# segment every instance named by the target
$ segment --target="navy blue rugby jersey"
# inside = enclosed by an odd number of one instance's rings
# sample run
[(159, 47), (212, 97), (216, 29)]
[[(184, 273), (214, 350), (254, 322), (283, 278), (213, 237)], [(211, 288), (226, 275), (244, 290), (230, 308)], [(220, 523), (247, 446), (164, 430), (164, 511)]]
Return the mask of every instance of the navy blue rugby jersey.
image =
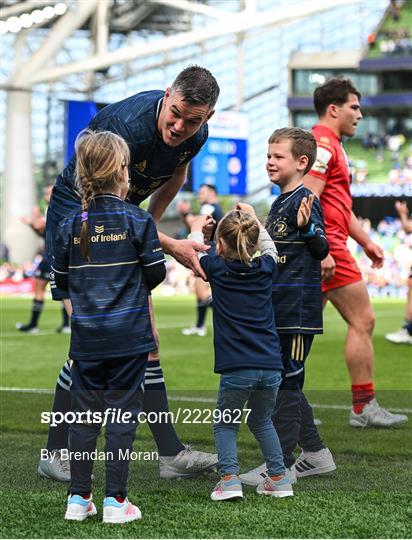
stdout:
[[(304, 238), (297, 228), (297, 213), (303, 197), (308, 197), (313, 193), (302, 184), (290, 192), (282, 194), (273, 202), (266, 224), (266, 229), (277, 247), (279, 275), (272, 288), (272, 299), (275, 310), (278, 333), (290, 333), (319, 334), (323, 333), (321, 280), (321, 267), (320, 260), (315, 259), (310, 252), (308, 244), (309, 238)], [(315, 198), (311, 214), (312, 232), (311, 237), (321, 237), (327, 245), (322, 212), (318, 198)]]
[[(170, 147), (165, 144), (157, 130), (157, 119), (161, 109), (164, 91), (154, 90), (136, 94), (119, 102), (107, 106), (97, 113), (87, 127), (95, 131), (107, 130), (120, 135), (129, 145), (131, 158), (130, 165), (130, 190), (127, 199), (133, 204), (138, 205), (172, 177), (177, 167), (188, 163), (199, 151), (208, 138), (208, 128), (206, 124), (192, 137), (185, 141), (177, 147)], [(52, 210), (58, 212), (61, 205), (72, 208), (79, 204), (79, 196), (74, 187), (75, 163), (75, 155), (57, 178), (53, 193)]]
[(213, 311), (215, 366), (215, 372), (220, 373), (230, 370), (248, 368), (282, 370), (282, 362), (280, 353), (279, 340), (275, 326), (275, 317), (271, 297), (272, 284), (277, 275), (277, 266), (273, 258), (267, 254), (254, 259), (250, 267), (238, 261), (226, 261), (220, 256), (207, 255), (200, 258), (200, 263), (211, 285), (213, 300)]
[(151, 215), (141, 209), (126, 203), (114, 195), (98, 195), (89, 208), (89, 243), (90, 263), (82, 257), (80, 248), (81, 210), (72, 213), (59, 224), (55, 241), (52, 265), (52, 272), (68, 276), (68, 290), (73, 307), (70, 357), (76, 360), (123, 357), (147, 352), (156, 348), (152, 331), (148, 303), (148, 292), (143, 273), (149, 272), (151, 267), (166, 262)]

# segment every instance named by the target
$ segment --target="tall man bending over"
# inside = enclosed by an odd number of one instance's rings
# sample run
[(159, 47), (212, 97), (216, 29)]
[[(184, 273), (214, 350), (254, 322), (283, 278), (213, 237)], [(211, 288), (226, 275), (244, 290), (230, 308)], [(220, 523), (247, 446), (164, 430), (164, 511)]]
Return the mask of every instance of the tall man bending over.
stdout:
[(347, 324), (347, 333), (345, 345), (345, 358), (352, 384), (352, 408), (349, 419), (350, 427), (393, 427), (404, 423), (408, 419), (406, 415), (393, 414), (380, 407), (375, 398), (373, 380), (374, 352), (372, 342), (372, 333), (374, 326), (374, 315), (365, 283), (355, 261), (348, 250), (347, 243), (348, 236), (352, 237), (363, 249), (372, 262), (372, 268), (382, 268), (384, 258), (382, 249), (371, 240), (361, 227), (352, 211), (352, 199), (350, 191), (350, 176), (347, 157), (341, 142), (341, 136), (352, 137), (355, 133), (358, 121), (362, 118), (360, 107), (360, 94), (349, 80), (334, 78), (317, 88), (314, 93), (314, 106), (320, 121), (312, 130), (317, 142), (317, 158), (311, 170), (304, 178), (305, 185), (320, 198), (324, 214), (326, 232), (330, 250), (330, 254), (322, 261), (322, 290), (325, 305), (328, 299), (333, 304)]
[[(149, 91), (140, 93), (104, 108), (90, 121), (89, 128), (96, 131), (103, 130), (111, 131), (123, 137), (131, 148), (129, 201), (137, 205), (151, 195), (149, 211), (157, 223), (185, 181), (188, 164), (209, 137), (206, 123), (212, 115), (219, 93), (219, 87), (214, 77), (208, 70), (198, 66), (189, 66), (180, 73), (170, 88), (165, 91)], [(164, 478), (193, 476), (217, 464), (217, 455), (194, 451), (181, 443), (171, 423), (149, 423), (158, 449), (160, 466), (160, 475)], [(49, 207), (46, 228), (46, 242), (47, 256), (52, 257), (53, 239), (59, 221), (81, 204), (74, 182), (75, 162), (74, 157), (56, 180)], [(69, 465), (61, 459), (59, 450), (68, 446), (68, 424), (62, 424), (50, 429), (47, 448), (53, 459), (40, 461), (39, 475), (62, 481), (70, 481)], [(169, 410), (162, 369), (159, 362), (159, 350), (149, 353), (149, 359), (145, 380), (144, 411), (158, 413)], [(162, 233), (158, 233), (164, 253), (168, 253), (203, 277), (196, 251), (209, 249), (204, 245), (188, 240), (175, 240)], [(59, 374), (53, 410), (65, 413), (70, 409), (70, 364), (68, 360)], [(56, 288), (51, 277), (53, 299), (65, 299), (69, 312), (71, 308), (66, 292)]]

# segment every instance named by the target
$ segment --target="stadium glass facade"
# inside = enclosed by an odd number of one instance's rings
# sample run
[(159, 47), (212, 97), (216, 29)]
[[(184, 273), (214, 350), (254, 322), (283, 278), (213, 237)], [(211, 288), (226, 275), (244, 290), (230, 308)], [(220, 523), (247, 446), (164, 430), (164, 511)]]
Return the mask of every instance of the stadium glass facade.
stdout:
[[(33, 150), (38, 179), (54, 175), (53, 168), (61, 168), (64, 152), (64, 100), (70, 99), (114, 102), (137, 92), (157, 88), (165, 88), (182, 68), (191, 63), (197, 63), (209, 68), (220, 82), (221, 94), (217, 108), (223, 110), (238, 109), (248, 114), (250, 126), (248, 158), (248, 189), (253, 201), (268, 196), (265, 163), (267, 138), (274, 129), (290, 124), (287, 103), (288, 91), (288, 64), (291, 54), (296, 51), (321, 53), (326, 50), (341, 50), (360, 49), (366, 42), (367, 36), (380, 20), (388, 4), (387, 0), (362, 0), (358, 3), (344, 5), (283, 27), (247, 32), (242, 43), (244, 83), (239, 76), (239, 49), (236, 36), (228, 34), (205, 43), (142, 58), (124, 65), (116, 65), (94, 75), (90, 91), (85, 91), (85, 78), (79, 75), (67, 77), (64, 82), (37, 85), (32, 92), (32, 111)], [(110, 51), (131, 43), (141, 43), (143, 47), (148, 41), (159, 38), (159, 34), (133, 32), (128, 35), (111, 35)], [(79, 31), (65, 43), (74, 61), (82, 58), (89, 44), (86, 31)], [(12, 52), (14, 36), (3, 36), (1, 77), (6, 81), (12, 67)], [(301, 1), (277, 0), (257, 0), (258, 10), (287, 5), (292, 9), (298, 9)], [(237, 10), (238, 2), (213, 0), (208, 4), (227, 10)], [(4, 141), (6, 91), (1, 91), (1, 140)], [(305, 93), (310, 83), (310, 72), (295, 83)], [(31, 36), (33, 48), (40, 41), (45, 30), (39, 30)], [(375, 84), (366, 76), (361, 76), (360, 86)], [(195, 16), (194, 25), (202, 26), (203, 18)], [(57, 61), (68, 61), (62, 57)]]

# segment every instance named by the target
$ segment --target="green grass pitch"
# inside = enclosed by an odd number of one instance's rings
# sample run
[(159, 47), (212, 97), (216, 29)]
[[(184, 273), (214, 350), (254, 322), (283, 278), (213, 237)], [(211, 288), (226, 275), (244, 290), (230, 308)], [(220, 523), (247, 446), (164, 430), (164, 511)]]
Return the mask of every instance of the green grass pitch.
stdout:
[[(321, 434), (334, 455), (338, 469), (330, 475), (301, 479), (295, 487), (295, 497), (284, 499), (262, 498), (246, 487), (244, 501), (213, 504), (208, 498), (217, 478), (210, 476), (195, 480), (175, 481), (160, 481), (157, 462), (133, 461), (130, 466), (129, 497), (142, 510), (142, 521), (116, 526), (104, 525), (100, 522), (104, 480), (104, 464), (97, 461), (95, 469), (94, 497), (99, 515), (82, 523), (64, 521), (66, 486), (39, 478), (36, 471), (40, 450), (46, 443), (47, 426), (40, 423), (40, 412), (51, 410), (52, 394), (10, 391), (6, 388), (54, 389), (57, 375), (66, 356), (69, 337), (53, 333), (60, 323), (59, 304), (48, 301), (40, 322), (40, 335), (22, 335), (14, 329), (16, 321), (27, 321), (30, 300), (5, 299), (2, 303), (1, 398), (1, 465), (0, 484), (1, 507), (0, 533), (3, 538), (289, 538), (410, 538), (412, 534), (412, 509), (410, 493), (412, 482), (411, 443), (412, 419), (403, 427), (393, 430), (355, 430), (348, 427), (349, 381), (343, 359), (344, 325), (332, 308), (326, 310), (325, 334), (316, 338), (307, 367), (307, 394), (314, 406), (316, 416), (322, 420)], [(183, 337), (179, 331), (194, 321), (194, 300), (188, 297), (172, 298), (155, 297), (156, 320), (160, 331), (162, 363), (171, 400), (171, 408), (212, 408), (219, 377), (213, 373), (213, 355), (211, 329), (207, 338)], [(411, 410), (412, 347), (392, 345), (384, 340), (384, 333), (398, 328), (403, 315), (403, 303), (399, 301), (381, 301), (373, 303), (377, 319), (374, 341), (376, 356), (376, 384), (378, 400), (390, 409)], [(200, 449), (213, 451), (212, 425), (208, 424), (184, 424), (180, 421), (176, 427), (182, 440)], [(242, 425), (239, 437), (239, 455), (242, 472), (261, 463), (260, 453), (246, 426)], [(147, 426), (139, 426), (134, 450), (156, 451)]]

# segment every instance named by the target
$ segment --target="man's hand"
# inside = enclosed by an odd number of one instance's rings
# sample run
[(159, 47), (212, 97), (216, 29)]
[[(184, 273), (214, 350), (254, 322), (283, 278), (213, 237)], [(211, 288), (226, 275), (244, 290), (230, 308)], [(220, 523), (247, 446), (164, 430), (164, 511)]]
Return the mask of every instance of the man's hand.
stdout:
[(384, 252), (380, 246), (371, 241), (369, 241), (363, 248), (365, 253), (372, 262), (372, 268), (376, 268), (378, 269), (383, 267), (384, 261)]
[(253, 206), (246, 203), (242, 203), (240, 202), (236, 204), (236, 209), (249, 214), (253, 216), (253, 217), (257, 219), (257, 218), (254, 207)]
[(308, 223), (310, 219), (312, 207), (314, 202), (315, 196), (314, 194), (311, 194), (308, 199), (305, 197), (302, 198), (300, 206), (297, 213), (297, 226), (299, 229), (305, 227)]
[(170, 246), (168, 252), (170, 254), (181, 264), (190, 269), (194, 272), (196, 276), (199, 276), (206, 280), (206, 276), (203, 271), (200, 265), (197, 254), (198, 251), (206, 251), (210, 249), (210, 246), (195, 242), (191, 240), (175, 240)]
[(330, 281), (333, 277), (335, 272), (336, 263), (332, 256), (329, 254), (325, 259), (321, 261), (322, 280), (326, 282)]

